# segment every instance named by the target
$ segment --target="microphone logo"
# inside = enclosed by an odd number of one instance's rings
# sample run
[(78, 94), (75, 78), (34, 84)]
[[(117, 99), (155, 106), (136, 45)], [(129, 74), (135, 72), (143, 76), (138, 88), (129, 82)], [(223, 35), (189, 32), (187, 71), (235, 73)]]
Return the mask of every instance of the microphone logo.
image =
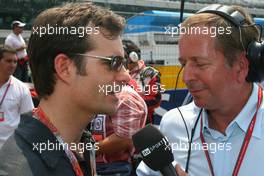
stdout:
[(171, 151), (172, 150), (171, 147), (170, 143), (168, 141), (167, 137), (163, 138), (163, 139), (165, 146), (165, 150), (167, 150)]
[(141, 152), (144, 157), (148, 156), (151, 152), (149, 148), (144, 149), (142, 152)]
[[(164, 148), (165, 152), (167, 150), (171, 151), (171, 147), (166, 137), (163, 137), (159, 142), (155, 144), (150, 147), (146, 148), (145, 149), (141, 151), (141, 153), (144, 157), (148, 156), (151, 152), (160, 148), (166, 147)], [(164, 147), (161, 147), (162, 146)]]

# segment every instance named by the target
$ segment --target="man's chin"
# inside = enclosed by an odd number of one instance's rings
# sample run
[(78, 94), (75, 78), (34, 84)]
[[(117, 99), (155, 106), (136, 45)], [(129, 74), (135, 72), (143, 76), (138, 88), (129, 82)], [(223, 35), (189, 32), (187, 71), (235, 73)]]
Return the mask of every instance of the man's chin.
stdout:
[(204, 102), (200, 100), (194, 99), (194, 102), (196, 106), (200, 108), (204, 108), (205, 107), (205, 103)]
[(111, 105), (104, 109), (104, 113), (100, 113), (102, 114), (113, 115), (117, 112), (117, 104), (115, 105), (111, 104)]

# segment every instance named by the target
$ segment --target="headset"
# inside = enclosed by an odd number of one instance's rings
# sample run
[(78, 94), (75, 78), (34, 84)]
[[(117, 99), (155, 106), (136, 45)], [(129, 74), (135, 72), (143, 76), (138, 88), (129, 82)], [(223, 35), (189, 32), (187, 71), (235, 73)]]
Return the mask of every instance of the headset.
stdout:
[(246, 51), (246, 56), (249, 61), (249, 71), (247, 76), (246, 79), (248, 82), (261, 82), (264, 78), (264, 41), (261, 40), (261, 32), (260, 34), (258, 42), (254, 40), (250, 42), (248, 46), (245, 47), (242, 41), (242, 35), (241, 28), (243, 27), (247, 27), (257, 25), (255, 24), (249, 25), (245, 25), (246, 20), (245, 19), (244, 15), (243, 15), (238, 11), (233, 8), (234, 7), (223, 5), (218, 4), (214, 4), (209, 6), (208, 6), (198, 11), (197, 14), (202, 13), (211, 13), (220, 16), (231, 23), (236, 27), (239, 29), (240, 39), (240, 41), (244, 50)]
[(125, 51), (130, 62), (134, 63), (139, 61), (141, 58), (141, 51), (137, 48), (133, 48), (136, 47), (134, 43), (126, 42), (128, 43), (124, 43), (123, 48), (124, 46), (124, 51)]
[(135, 51), (133, 51), (128, 54), (128, 58), (133, 62), (136, 62), (140, 60), (139, 56), (138, 55)]

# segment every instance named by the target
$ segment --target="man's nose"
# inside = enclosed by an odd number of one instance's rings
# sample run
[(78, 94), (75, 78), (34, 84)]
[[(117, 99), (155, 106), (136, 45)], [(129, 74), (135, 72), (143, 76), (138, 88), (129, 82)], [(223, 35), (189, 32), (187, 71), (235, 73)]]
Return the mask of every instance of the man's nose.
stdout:
[(131, 78), (129, 74), (129, 70), (125, 69), (125, 67), (121, 67), (123, 68), (117, 73), (116, 77), (116, 81), (120, 82), (124, 84), (129, 82)]
[(187, 83), (191, 81), (194, 80), (195, 75), (194, 70), (195, 72), (194, 68), (193, 68), (188, 64), (186, 64), (183, 69), (183, 80), (185, 84), (189, 84)]

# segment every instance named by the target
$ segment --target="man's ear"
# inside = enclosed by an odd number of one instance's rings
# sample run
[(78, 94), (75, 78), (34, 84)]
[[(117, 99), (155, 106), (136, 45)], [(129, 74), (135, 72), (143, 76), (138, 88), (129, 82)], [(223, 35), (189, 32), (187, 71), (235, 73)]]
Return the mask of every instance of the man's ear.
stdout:
[(57, 79), (58, 79), (66, 83), (68, 83), (72, 73), (73, 73), (73, 62), (67, 55), (63, 54), (59, 54), (55, 57), (54, 62), (54, 66), (56, 73)]
[(244, 82), (247, 76), (249, 69), (249, 61), (246, 57), (246, 52), (242, 52), (239, 56), (238, 60), (236, 61), (237, 63), (236, 62), (237, 70), (237, 80), (239, 83)]

